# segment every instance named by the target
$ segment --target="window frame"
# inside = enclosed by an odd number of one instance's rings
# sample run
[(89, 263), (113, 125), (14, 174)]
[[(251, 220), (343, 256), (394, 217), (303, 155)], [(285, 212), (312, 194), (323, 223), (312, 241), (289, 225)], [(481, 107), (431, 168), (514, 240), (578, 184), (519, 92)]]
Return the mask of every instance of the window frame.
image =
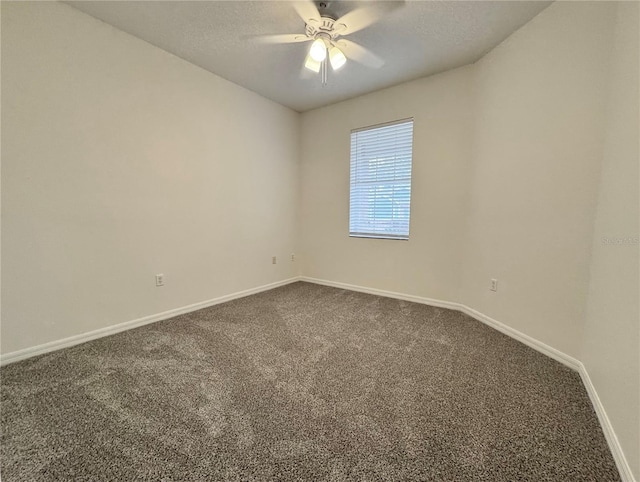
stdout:
[[(408, 241), (410, 234), (411, 208), (412, 199), (413, 169), (413, 163), (414, 129), (415, 121), (413, 117), (409, 117), (388, 122), (358, 128), (350, 130), (350, 165), (349, 188), (349, 238), (356, 238), (383, 239)], [(406, 219), (406, 233), (388, 232), (384, 232), (379, 229), (374, 229), (369, 232), (352, 231), (352, 227), (355, 227), (352, 218), (356, 212), (353, 207), (354, 195), (354, 186), (365, 183), (353, 181), (354, 172), (357, 172), (357, 166), (354, 168), (354, 162), (359, 163), (363, 162), (362, 159), (358, 159), (358, 153), (353, 151), (354, 141), (354, 136), (361, 132), (370, 131), (387, 127), (411, 123), (411, 130), (408, 169), (408, 204), (406, 208), (408, 212)], [(374, 184), (390, 186), (392, 194), (390, 200), (394, 200), (395, 189), (398, 184), (406, 184), (406, 179), (403, 181), (397, 181), (394, 179), (384, 179)], [(392, 206), (390, 223), (397, 222), (398, 218), (394, 218)], [(373, 195), (374, 202), (384, 196), (377, 194)], [(398, 159), (394, 159), (394, 176), (398, 161)], [(401, 149), (406, 150), (406, 145), (404, 145)], [(376, 166), (376, 177), (378, 171)], [(375, 221), (375, 217), (371, 218)]]

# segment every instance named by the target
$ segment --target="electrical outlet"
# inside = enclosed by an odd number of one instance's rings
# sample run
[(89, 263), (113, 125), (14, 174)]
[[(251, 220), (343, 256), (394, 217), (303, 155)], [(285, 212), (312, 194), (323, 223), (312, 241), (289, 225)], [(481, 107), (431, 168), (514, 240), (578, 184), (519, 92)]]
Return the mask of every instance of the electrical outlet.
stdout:
[(274, 266), (277, 262), (277, 258), (278, 257), (274, 256), (272, 258), (272, 264), (274, 264)]
[(498, 288), (498, 280), (496, 279), (491, 279), (490, 290), (496, 292), (497, 292)]
[(291, 261), (294, 262), (295, 260), (295, 255), (293, 252), (291, 255)]
[(157, 274), (155, 278), (156, 278), (156, 286), (159, 287), (164, 286), (164, 275), (162, 274)]

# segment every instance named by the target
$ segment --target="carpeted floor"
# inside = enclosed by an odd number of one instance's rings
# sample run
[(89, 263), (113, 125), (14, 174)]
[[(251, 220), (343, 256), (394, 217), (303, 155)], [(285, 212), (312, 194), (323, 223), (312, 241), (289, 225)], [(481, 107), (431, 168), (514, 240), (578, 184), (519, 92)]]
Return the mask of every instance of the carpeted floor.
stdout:
[(407, 302), (304, 283), (297, 283), (7, 366), (1, 369), (1, 466), (3, 482), (23, 480), (138, 480), (181, 481), (188, 480), (469, 481), (523, 480), (538, 481), (619, 481), (615, 465), (578, 374), (558, 363), (460, 313)]

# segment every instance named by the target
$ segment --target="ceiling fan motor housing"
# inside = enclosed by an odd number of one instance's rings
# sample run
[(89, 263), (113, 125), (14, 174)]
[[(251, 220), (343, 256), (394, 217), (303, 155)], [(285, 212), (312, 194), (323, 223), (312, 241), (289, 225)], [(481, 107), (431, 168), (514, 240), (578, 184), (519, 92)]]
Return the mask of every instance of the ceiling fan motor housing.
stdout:
[(305, 27), (305, 34), (310, 38), (324, 38), (328, 40), (333, 40), (337, 38), (342, 30), (346, 27), (344, 24), (337, 24), (334, 19), (328, 16), (322, 16), (319, 21), (311, 18)]

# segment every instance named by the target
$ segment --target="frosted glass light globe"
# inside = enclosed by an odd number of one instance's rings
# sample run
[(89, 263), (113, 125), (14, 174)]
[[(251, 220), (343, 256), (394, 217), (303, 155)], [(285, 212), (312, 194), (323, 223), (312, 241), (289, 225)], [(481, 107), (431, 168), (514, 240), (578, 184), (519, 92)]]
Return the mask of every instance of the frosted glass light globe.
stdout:
[(322, 62), (326, 57), (326, 47), (324, 41), (318, 37), (312, 44), (309, 53), (312, 59), (318, 62)]
[(338, 70), (340, 68), (345, 64), (347, 59), (342, 51), (338, 48), (334, 46), (330, 49), (329, 53), (330, 61), (331, 65), (334, 70)]

